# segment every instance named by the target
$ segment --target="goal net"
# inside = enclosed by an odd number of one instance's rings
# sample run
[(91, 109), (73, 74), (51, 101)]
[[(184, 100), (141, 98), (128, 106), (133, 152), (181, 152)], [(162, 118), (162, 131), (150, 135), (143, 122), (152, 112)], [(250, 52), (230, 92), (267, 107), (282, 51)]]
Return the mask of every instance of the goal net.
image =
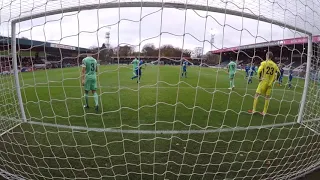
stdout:
[(302, 1), (296, 0), (275, 2), (266, 0), (252, 1), (231, 0), (227, 1), (96, 1), (78, 1), (52, 0), (22, 1), (3, 0), (0, 5), (0, 174), (5, 179), (188, 179), (293, 179), (309, 173), (319, 167), (320, 153), (319, 134), (320, 130), (319, 117), (319, 69), (320, 17), (316, 10), (320, 8), (320, 2), (310, 0)]

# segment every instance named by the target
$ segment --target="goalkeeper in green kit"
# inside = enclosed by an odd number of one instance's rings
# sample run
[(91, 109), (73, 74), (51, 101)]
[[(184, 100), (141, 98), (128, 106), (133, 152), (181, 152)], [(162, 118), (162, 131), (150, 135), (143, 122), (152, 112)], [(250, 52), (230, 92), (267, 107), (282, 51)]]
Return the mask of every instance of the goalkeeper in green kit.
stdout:
[(227, 66), (229, 75), (230, 83), (230, 87), (227, 89), (232, 90), (233, 90), (235, 86), (234, 83), (234, 79), (236, 71), (236, 68), (237, 64), (231, 59), (229, 64)]
[(96, 92), (97, 88), (97, 61), (96, 59), (92, 57), (92, 53), (91, 52), (87, 54), (87, 57), (82, 60), (82, 76), (81, 74), (82, 80), (82, 85), (84, 86), (85, 92), (85, 103), (84, 108), (89, 108), (88, 101), (88, 94), (91, 89), (94, 99), (95, 105), (95, 109), (97, 112), (99, 108), (98, 101), (98, 96)]

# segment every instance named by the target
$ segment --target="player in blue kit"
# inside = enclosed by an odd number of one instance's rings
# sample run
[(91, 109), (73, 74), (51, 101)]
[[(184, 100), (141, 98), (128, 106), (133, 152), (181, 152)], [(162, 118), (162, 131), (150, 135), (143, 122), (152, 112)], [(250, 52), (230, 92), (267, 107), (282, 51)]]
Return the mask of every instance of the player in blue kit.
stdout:
[(252, 65), (250, 69), (249, 74), (248, 84), (252, 83), (252, 77), (255, 75), (253, 74), (257, 74), (256, 69), (254, 65)]
[(133, 66), (133, 77), (131, 77), (132, 80), (138, 77), (139, 77), (139, 64), (140, 62), (136, 56), (135, 58), (131, 63)]
[(141, 59), (139, 62), (138, 69), (138, 73), (137, 71), (138, 74), (138, 78), (139, 76), (137, 83), (141, 81), (140, 80), (142, 75), (142, 66), (144, 63), (143, 59), (142, 61)]
[(289, 72), (289, 76), (288, 80), (289, 78), (288, 85), (289, 87), (287, 88), (291, 89), (292, 85), (293, 73), (292, 69), (290, 69)]
[(183, 77), (187, 78), (187, 70), (188, 62), (187, 61), (183, 61), (182, 66), (182, 72), (181, 77), (185, 76)]
[(136, 56), (135, 59), (130, 63), (133, 64), (133, 72), (134, 76), (131, 78), (132, 80), (136, 78), (138, 78), (137, 83), (139, 83), (142, 75), (142, 66), (144, 63), (144, 61), (142, 60), (138, 60), (138, 59)]
[(250, 65), (249, 67), (248, 63), (245, 67), (246, 75), (246, 79), (249, 75)]
[(281, 66), (278, 80), (278, 86), (282, 86), (282, 84), (284, 72), (283, 66)]

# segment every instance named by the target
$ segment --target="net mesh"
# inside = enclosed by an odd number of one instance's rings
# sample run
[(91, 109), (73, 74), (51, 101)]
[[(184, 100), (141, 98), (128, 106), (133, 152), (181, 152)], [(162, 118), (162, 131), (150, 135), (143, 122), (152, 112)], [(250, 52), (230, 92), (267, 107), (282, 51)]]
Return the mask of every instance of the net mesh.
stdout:
[[(318, 34), (319, 29), (318, 1), (262, 1), (256, 2), (238, 1), (198, 1), (178, 2), (164, 1), (147, 8), (148, 2), (132, 1), (31, 1), (10, 1), (4, 0), (0, 6), (0, 75), (0, 175), (8, 179), (284, 179), (295, 178), (316, 168), (320, 159), (318, 98), (319, 64), (319, 36), (314, 36), (310, 72), (306, 72), (308, 51), (306, 33)], [(273, 51), (275, 63), (284, 70), (284, 77), (274, 83), (267, 115), (249, 114), (247, 110), (252, 109), (253, 99), (259, 82), (257, 70), (267, 51)], [(97, 88), (99, 111), (95, 111), (93, 94), (89, 93), (89, 109), (85, 108), (84, 88), (81, 81), (82, 61), (90, 50), (98, 61)], [(230, 76), (225, 68), (231, 59), (237, 62), (237, 70), (234, 79), (234, 89), (230, 91)], [(266, 17), (275, 20), (268, 23), (235, 15), (234, 11), (247, 13), (254, 16)], [(130, 63), (135, 59), (144, 60), (140, 81)], [(16, 56), (19, 71), (18, 76), (14, 76), (12, 57)], [(18, 98), (22, 98), (27, 121), (23, 121)], [(301, 124), (297, 123), (300, 104), (305, 104)], [(16, 47), (11, 46), (11, 28), (15, 27)], [(256, 109), (262, 111), (264, 98), (260, 98)], [(221, 8), (218, 13), (209, 12), (207, 7)], [(21, 96), (17, 95), (16, 80), (19, 80)], [(301, 102), (305, 88), (307, 93), (306, 102)], [(17, 55), (11, 53), (12, 48), (17, 48)], [(10, 24), (13, 20), (17, 22), (14, 27)], [(60, 12), (53, 15), (54, 9)], [(280, 27), (278, 21), (285, 23)], [(179, 3), (183, 6), (167, 3)], [(31, 15), (35, 17), (23, 18)]]
[(309, 120), (304, 122), (305, 125), (310, 128), (310, 130), (316, 132), (314, 133), (319, 133), (319, 121), (318, 123), (319, 117), (319, 113), (318, 108), (319, 106), (318, 101), (320, 84), (319, 63), (319, 59), (318, 55), (319, 51), (319, 44), (317, 43), (313, 45), (313, 53), (317, 55), (313, 57), (311, 62), (309, 82), (307, 99), (308, 99), (305, 110), (304, 115), (304, 119), (305, 119)]

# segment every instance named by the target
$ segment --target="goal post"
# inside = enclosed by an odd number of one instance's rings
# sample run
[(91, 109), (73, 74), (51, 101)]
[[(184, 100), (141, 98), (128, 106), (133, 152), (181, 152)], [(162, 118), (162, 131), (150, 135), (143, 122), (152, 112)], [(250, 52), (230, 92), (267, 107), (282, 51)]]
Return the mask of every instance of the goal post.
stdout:
[[(320, 102), (320, 54), (319, 50), (320, 36), (320, 16), (315, 13), (320, 4), (293, 0), (294, 2), (272, 2), (265, 0), (250, 3), (240, 0), (206, 2), (202, 1), (178, 2), (167, 0), (161, 2), (123, 1), (118, 2), (47, 0), (30, 3), (6, 0), (0, 7), (0, 81), (8, 87), (0, 86), (0, 176), (9, 179), (119, 179), (185, 179), (189, 180), (226, 179), (284, 179), (297, 178), (315, 170), (320, 160)], [(278, 79), (273, 82), (270, 97), (256, 99), (256, 92), (262, 77), (254, 73), (269, 51), (273, 52), (272, 60), (280, 67), (285, 68), (283, 80)], [(192, 47), (201, 47), (202, 51), (195, 59), (190, 56)], [(237, 62), (236, 73), (227, 68), (230, 61)], [(214, 26), (220, 28), (220, 34), (206, 33)], [(266, 114), (252, 113), (253, 106), (264, 112), (268, 109)], [(3, 75), (3, 69), (13, 70), (13, 74)], [(205, 56), (204, 52), (212, 53), (220, 58)], [(11, 42), (4, 43), (1, 38), (6, 36)], [(11, 51), (11, 55), (1, 56), (4, 51)], [(2, 30), (1, 26), (8, 26), (9, 32)], [(13, 107), (5, 106), (11, 100)], [(153, 65), (142, 68), (147, 62)], [(103, 32), (107, 26), (108, 36)], [(90, 65), (85, 63), (90, 60)]]
[(313, 45), (312, 44), (312, 40), (313, 36), (312, 35), (308, 35), (307, 40), (308, 38), (307, 42), (308, 46), (307, 47), (307, 63), (305, 79), (304, 87), (302, 97), (301, 103), (299, 111), (299, 115), (297, 121), (297, 123), (302, 123), (303, 119), (303, 114), (305, 110), (304, 107), (305, 107), (308, 90), (309, 84), (310, 74), (311, 60), (313, 55), (313, 51), (312, 49)]
[(20, 120), (21, 118), (22, 122), (26, 122), (27, 121), (24, 109), (24, 105), (22, 100), (20, 84), (19, 75), (18, 65), (17, 58), (17, 54), (16, 29), (16, 24), (17, 23), (13, 22), (11, 24), (11, 46), (12, 62), (13, 66), (12, 68), (14, 72), (15, 85), (16, 89), (17, 97), (20, 110), (20, 113), (17, 113), (21, 115)]

